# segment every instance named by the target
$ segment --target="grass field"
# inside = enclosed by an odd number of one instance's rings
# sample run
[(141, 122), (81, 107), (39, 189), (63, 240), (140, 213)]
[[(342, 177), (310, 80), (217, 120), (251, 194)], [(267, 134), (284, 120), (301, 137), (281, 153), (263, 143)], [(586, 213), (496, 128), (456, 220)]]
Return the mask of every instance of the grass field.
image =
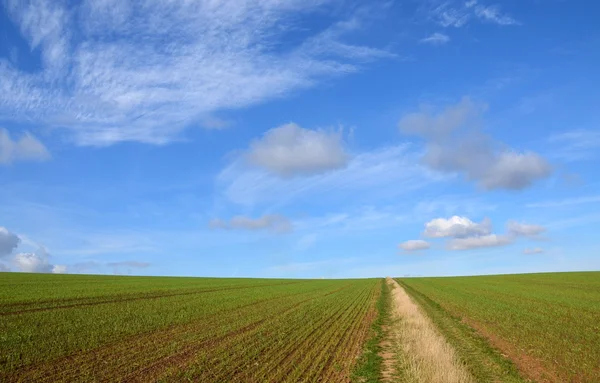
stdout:
[[(413, 298), (428, 314), (466, 362), (474, 376), (480, 381), (520, 382), (520, 374), (537, 382), (600, 382), (600, 272), (582, 272), (443, 278), (402, 278), (397, 280)], [(521, 373), (517, 374), (512, 360)]]
[(377, 314), (376, 305), (381, 292), (382, 280), (293, 280), (126, 277), (0, 273), (0, 381), (151, 381), (246, 382), (349, 381), (366, 341), (371, 335), (371, 324)]

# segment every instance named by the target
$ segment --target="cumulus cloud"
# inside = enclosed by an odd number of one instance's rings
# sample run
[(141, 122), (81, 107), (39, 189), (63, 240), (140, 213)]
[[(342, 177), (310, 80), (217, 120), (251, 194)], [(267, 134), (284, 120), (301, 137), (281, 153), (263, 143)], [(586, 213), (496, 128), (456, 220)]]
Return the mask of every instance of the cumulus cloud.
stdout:
[(399, 247), (405, 251), (409, 252), (412, 251), (424, 250), (430, 248), (430, 244), (426, 241), (422, 240), (409, 240), (400, 244)]
[(526, 248), (523, 252), (523, 254), (531, 255), (532, 254), (539, 254), (544, 253), (544, 250), (541, 248)]
[(517, 236), (535, 237), (544, 232), (546, 228), (540, 225), (522, 223), (515, 221), (509, 221), (507, 224), (507, 229), (509, 234)]
[(246, 156), (249, 163), (282, 177), (290, 177), (298, 175), (311, 175), (342, 168), (348, 165), (349, 157), (345, 150), (341, 131), (334, 132), (330, 131), (305, 129), (294, 123), (289, 123), (267, 131), (261, 139), (252, 142)]
[(13, 250), (17, 248), (21, 241), (19, 237), (4, 227), (0, 227), (0, 258), (8, 256), (12, 254)]
[(448, 43), (450, 40), (449, 36), (446, 35), (441, 33), (436, 32), (429, 36), (420, 40), (421, 43), (426, 43), (436, 45), (442, 45)]
[(209, 227), (215, 229), (249, 230), (269, 230), (280, 233), (292, 231), (292, 224), (286, 217), (274, 214), (268, 214), (257, 218), (253, 218), (240, 215), (232, 217), (229, 222), (219, 219), (214, 219), (209, 222)]
[(462, 238), (472, 236), (487, 235), (491, 233), (492, 226), (490, 218), (485, 218), (482, 222), (476, 223), (465, 217), (453, 216), (449, 219), (441, 218), (437, 218), (430, 221), (425, 224), (425, 229), (423, 233), (425, 236), (435, 238), (447, 237)]
[(488, 234), (490, 235), (485, 235), (472, 237), (462, 238), (457, 238), (450, 240), (447, 244), (447, 249), (452, 250), (466, 250), (478, 248), (489, 247), (495, 247), (507, 245), (512, 242), (512, 238), (509, 236), (493, 234)]
[(458, 104), (450, 106), (438, 113), (425, 109), (405, 115), (399, 122), (399, 128), (403, 133), (423, 137), (426, 141), (426, 152), (421, 161), (435, 171), (464, 174), (468, 180), (474, 181), (485, 190), (501, 189), (518, 190), (528, 187), (538, 180), (548, 177), (553, 170), (548, 162), (538, 154), (531, 152), (519, 152), (506, 148), (500, 143), (496, 142), (482, 131), (482, 116), (487, 107), (473, 102), (468, 98), (463, 98)]
[(29, 133), (25, 133), (18, 139), (13, 140), (7, 130), (0, 128), (0, 164), (8, 164), (19, 161), (43, 161), (49, 159), (50, 155), (47, 149), (39, 140)]
[[(223, 125), (206, 119), (219, 111), (241, 108), (288, 95), (294, 91), (314, 86), (324, 79), (356, 72), (369, 61), (394, 56), (383, 50), (350, 42), (363, 25), (362, 13), (357, 9), (344, 20), (333, 21), (321, 28), (301, 29), (313, 14), (339, 16), (338, 7), (327, 7), (328, 1), (241, 1), (232, 0), (216, 1), (144, 2), (143, 6), (132, 0), (85, 0), (72, 7), (70, 2), (34, 0), (30, 1), (7, 0), (6, 12), (31, 50), (40, 51), (42, 67), (37, 72), (0, 62), (0, 117), (38, 122), (47, 126), (66, 130), (77, 144), (101, 146), (126, 141), (162, 144), (178, 139), (184, 128), (199, 125), (216, 129)], [(286, 39), (289, 30), (303, 29), (293, 41)]]
[(40, 247), (36, 252), (30, 253), (19, 253), (15, 255), (13, 262), (19, 271), (34, 273), (62, 273), (66, 272), (66, 266), (62, 265), (53, 265), (49, 263), (50, 256), (44, 247)]

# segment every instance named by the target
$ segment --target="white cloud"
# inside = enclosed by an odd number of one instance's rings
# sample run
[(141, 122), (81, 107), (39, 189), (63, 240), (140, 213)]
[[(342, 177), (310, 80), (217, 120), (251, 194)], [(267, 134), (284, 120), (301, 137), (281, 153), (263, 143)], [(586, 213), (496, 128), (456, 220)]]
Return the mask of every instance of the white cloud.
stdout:
[(54, 265), (51, 272), (55, 274), (64, 274), (68, 272), (68, 267), (65, 265)]
[(409, 240), (400, 244), (399, 247), (405, 251), (409, 252), (412, 251), (424, 250), (430, 248), (430, 244), (426, 241), (422, 240)]
[(545, 159), (535, 153), (529, 152), (520, 153), (506, 148), (483, 133), (481, 119), (486, 106), (474, 104), (469, 98), (463, 98), (458, 104), (449, 106), (438, 114), (426, 109), (405, 115), (399, 122), (399, 128), (404, 133), (424, 137), (427, 141), (427, 149), (422, 162), (436, 171), (464, 174), (467, 179), (475, 181), (481, 187), (486, 190), (502, 189), (517, 190), (527, 188), (536, 181), (548, 177), (552, 172), (552, 168)]
[(450, 40), (449, 36), (446, 35), (441, 33), (436, 32), (429, 36), (420, 40), (421, 43), (427, 43), (435, 45), (442, 45), (448, 43)]
[(546, 229), (545, 227), (538, 225), (529, 224), (512, 221), (507, 222), (507, 229), (509, 234), (517, 236), (524, 236), (533, 237), (537, 236), (545, 231)]
[(232, 217), (229, 222), (219, 219), (214, 219), (209, 222), (209, 227), (215, 229), (251, 230), (263, 230), (267, 229), (281, 233), (292, 231), (292, 224), (286, 217), (274, 214), (268, 214), (257, 218), (252, 218), (240, 215)]
[(486, 6), (478, 4), (477, 0), (461, 1), (446, 1), (442, 2), (430, 11), (430, 16), (439, 24), (444, 27), (454, 27), (458, 28), (463, 26), (472, 20), (477, 20), (496, 24), (504, 26), (511, 25), (518, 25), (519, 23), (509, 15), (502, 12), (499, 6), (495, 5), (490, 5)]
[(375, 199), (382, 200), (395, 198), (443, 178), (416, 163), (416, 156), (408, 151), (409, 145), (398, 145), (361, 153), (354, 156), (345, 168), (323, 174), (285, 179), (257, 169), (249, 168), (244, 161), (235, 160), (219, 174), (216, 186), (222, 190), (221, 194), (234, 203), (247, 206), (266, 204), (277, 207), (284, 205), (293, 200), (322, 201), (326, 198), (338, 200), (349, 197), (358, 202), (364, 196), (369, 202)]
[(29, 133), (25, 133), (18, 139), (12, 140), (9, 132), (5, 129), (0, 128), (0, 164), (8, 164), (19, 161), (43, 161), (50, 158), (50, 154), (44, 145), (39, 140)]
[(6, 256), (10, 255), (13, 251), (19, 245), (21, 241), (19, 237), (15, 234), (9, 231), (4, 227), (0, 227), (0, 258)]
[(480, 236), (464, 238), (457, 238), (450, 240), (447, 244), (447, 249), (452, 250), (467, 250), (476, 248), (493, 247), (497, 247), (507, 245), (512, 242), (512, 237), (494, 234)]
[(134, 1), (85, 0), (75, 8), (67, 8), (63, 2), (23, 1), (13, 0), (8, 3), (8, 14), (32, 50), (39, 49), (43, 66), (36, 72), (26, 71), (5, 62), (0, 62), (0, 117), (31, 121), (66, 130), (77, 144), (102, 146), (124, 141), (162, 144), (178, 139), (184, 129), (192, 124), (213, 127), (220, 124), (206, 123), (208, 117), (220, 111), (245, 107), (285, 96), (294, 91), (314, 86), (324, 79), (358, 71), (365, 62), (392, 55), (376, 48), (352, 44), (347, 40), (361, 28), (358, 11), (346, 20), (335, 22), (317, 32), (297, 34), (303, 37), (291, 44), (285, 37), (312, 14), (334, 12), (326, 0), (303, 1), (299, 0), (283, 1), (272, 0), (241, 2), (237, 0), (168, 2), (150, 1), (141, 6)]
[[(14, 256), (13, 262), (19, 270), (23, 272), (40, 273), (51, 273), (54, 269), (55, 266), (49, 263), (49, 255), (44, 248), (40, 248), (34, 253), (19, 253)], [(63, 266), (59, 266), (59, 269)]]
[(345, 167), (349, 161), (349, 157), (344, 147), (342, 132), (329, 132), (322, 130), (311, 130), (302, 128), (294, 123), (289, 123), (267, 131), (261, 139), (251, 142), (249, 150), (246, 154), (246, 158), (250, 164), (263, 168), (269, 172), (282, 177), (289, 177), (299, 175), (308, 175), (317, 174)]
[(531, 255), (532, 254), (539, 254), (544, 253), (544, 250), (540, 248), (526, 248), (523, 252), (523, 254)]
[(515, 25), (519, 24), (515, 19), (507, 15), (502, 13), (499, 6), (475, 6), (474, 8), (475, 14), (478, 18), (485, 21), (494, 23), (500, 25)]
[(486, 218), (480, 223), (475, 223), (466, 217), (454, 216), (448, 219), (439, 218), (434, 219), (425, 224), (425, 230), (423, 235), (434, 238), (449, 237), (462, 238), (472, 236), (487, 235), (491, 233), (492, 226), (490, 218)]

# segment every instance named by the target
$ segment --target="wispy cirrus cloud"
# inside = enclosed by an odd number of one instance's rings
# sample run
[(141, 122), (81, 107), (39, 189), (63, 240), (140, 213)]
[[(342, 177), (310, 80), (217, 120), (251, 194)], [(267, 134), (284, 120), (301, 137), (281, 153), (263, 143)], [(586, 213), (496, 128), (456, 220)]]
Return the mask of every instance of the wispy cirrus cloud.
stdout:
[(530, 203), (524, 206), (531, 208), (555, 208), (572, 206), (595, 203), (600, 203), (600, 195), (595, 196), (588, 196), (573, 198), (569, 198), (558, 200), (551, 200), (533, 203)]
[(337, 199), (349, 194), (360, 201), (361, 192), (369, 192), (369, 201), (373, 200), (373, 194), (385, 199), (398, 196), (445, 178), (431, 172), (416, 162), (417, 156), (407, 143), (354, 154), (345, 168), (325, 173), (288, 179), (279, 177), (268, 172), (248, 166), (243, 158), (234, 159), (217, 177), (217, 186), (228, 201), (239, 205), (250, 206), (261, 205), (282, 206), (293, 200), (305, 199), (316, 195), (320, 196), (319, 203), (324, 195)]
[(596, 130), (584, 129), (577, 129), (553, 135), (549, 137), (548, 141), (553, 147), (552, 155), (560, 159), (571, 162), (575, 161), (588, 160), (597, 157), (600, 150), (600, 132)]
[(304, 17), (316, 12), (327, 15), (331, 9), (326, 0), (284, 2), (267, 0), (256, 2), (221, 1), (175, 2), (148, 1), (141, 4), (130, 1), (86, 1), (68, 8), (64, 3), (35, 0), (26, 3), (10, 0), (6, 6), (8, 14), (32, 49), (41, 52), (39, 67), (34, 71), (26, 71), (8, 61), (0, 61), (0, 115), (11, 119), (31, 121), (66, 131), (77, 144), (102, 146), (124, 141), (163, 144), (179, 138), (182, 131), (190, 125), (203, 125), (214, 112), (244, 107), (287, 95), (291, 92), (313, 86), (323, 79), (358, 71), (365, 62), (393, 55), (383, 50), (350, 43), (347, 35), (362, 28), (360, 16), (352, 13), (344, 21), (330, 17), (329, 25), (321, 30), (296, 34), (302, 38), (292, 44), (284, 37), (298, 30)]
[(436, 32), (431, 35), (420, 40), (419, 40), (421, 43), (425, 43), (435, 45), (442, 45), (447, 43), (450, 41), (450, 37), (448, 35)]
[(454, 27), (458, 28), (463, 26), (473, 20), (492, 23), (499, 25), (517, 25), (520, 23), (509, 15), (503, 12), (499, 5), (485, 5), (480, 3), (476, 0), (469, 0), (467, 1), (450, 1), (436, 2), (430, 12), (430, 16), (439, 24), (444, 27)]

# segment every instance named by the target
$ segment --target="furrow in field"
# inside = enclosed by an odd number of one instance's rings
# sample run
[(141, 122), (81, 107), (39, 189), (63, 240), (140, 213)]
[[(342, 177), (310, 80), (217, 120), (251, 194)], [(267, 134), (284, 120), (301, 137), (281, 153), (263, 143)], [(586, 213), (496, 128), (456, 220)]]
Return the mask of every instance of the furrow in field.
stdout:
[[(272, 284), (253, 285), (229, 287), (214, 289), (205, 289), (183, 292), (153, 295), (133, 296), (126, 296), (102, 300), (87, 302), (82, 302), (42, 307), (37, 307), (22, 309), (17, 309), (13, 311), (4, 311), (0, 312), (0, 317), (5, 316), (18, 315), (36, 312), (63, 309), (69, 309), (73, 308), (94, 306), (106, 304), (131, 302), (133, 301), (150, 300), (175, 297), (194, 295), (235, 290), (266, 287), (273, 286), (279, 286), (302, 283), (302, 281), (296, 281), (292, 282)], [(6, 305), (0, 306), (0, 310), (5, 310), (5, 308), (10, 308), (12, 309), (20, 307), (15, 304)]]
[(58, 381), (82, 379), (93, 376), (95, 380), (112, 373), (124, 373), (128, 370), (134, 370), (156, 357), (164, 356), (179, 349), (178, 344), (186, 344), (193, 340), (200, 341), (215, 336), (217, 331), (226, 331), (230, 322), (224, 322), (223, 318), (230, 320), (240, 320), (240, 327), (244, 325), (244, 320), (264, 313), (274, 302), (294, 299), (303, 295), (316, 294), (316, 290), (275, 297), (234, 308), (226, 312), (220, 312), (183, 325), (174, 326), (147, 333), (125, 338), (114, 343), (82, 353), (75, 354), (47, 363), (29, 366), (11, 374), (15, 381)]
[[(295, 310), (311, 301), (321, 298), (325, 296), (321, 294), (311, 298), (305, 299), (281, 310), (274, 312), (263, 311), (261, 319), (258, 320), (243, 328), (242, 331), (237, 331), (215, 338), (208, 339), (207, 342), (191, 344), (185, 349), (156, 361), (150, 365), (136, 371), (126, 377), (124, 380), (144, 382), (154, 380), (162, 376), (166, 372), (176, 370), (183, 371), (197, 356), (198, 352), (206, 352), (220, 346), (237, 343), (239, 337), (250, 333), (256, 330), (265, 324), (270, 320), (283, 316), (288, 313)], [(328, 296), (342, 290), (343, 288), (325, 294)]]
[[(273, 340), (272, 334), (276, 333), (282, 329), (288, 330), (296, 325), (288, 318), (293, 312), (289, 312), (286, 317), (272, 318), (255, 333), (249, 334), (244, 334), (244, 338), (235, 340), (232, 344), (225, 344), (220, 346), (220, 350), (215, 350), (208, 355), (200, 355), (206, 359), (200, 362), (198, 357), (188, 367), (187, 371), (181, 370), (189, 375), (191, 373), (195, 380), (208, 381), (218, 381), (221, 379), (225, 379), (229, 381), (236, 381), (235, 374), (238, 370), (243, 369), (247, 370), (255, 366), (254, 361), (248, 358), (248, 354), (261, 354), (264, 356), (263, 350), (270, 348)], [(316, 299), (311, 303), (323, 305), (327, 303), (323, 299), (347, 289), (350, 285), (344, 287), (328, 293), (321, 297), (321, 299)], [(194, 375), (200, 366), (203, 373)], [(264, 365), (264, 361), (262, 361), (257, 365)], [(295, 309), (294, 313), (300, 311)], [(302, 324), (306, 324), (304, 319)]]
[(350, 382), (351, 371), (362, 352), (362, 347), (367, 338), (371, 325), (377, 314), (375, 307), (375, 303), (378, 298), (379, 284), (377, 284), (377, 289), (371, 295), (365, 309), (356, 321), (354, 328), (348, 331), (344, 343), (338, 345), (336, 353), (327, 362), (325, 372), (322, 376), (322, 381), (327, 382)]
[[(311, 327), (305, 325), (307, 320), (301, 317), (297, 322), (289, 325), (295, 329), (289, 337), (290, 341), (284, 344), (283, 348), (273, 350), (267, 348), (266, 355), (261, 355), (262, 361), (257, 361), (260, 366), (264, 365), (266, 367), (252, 368), (245, 369), (241, 374), (234, 376), (234, 380), (242, 382), (251, 381), (284, 381), (286, 376), (275, 373), (284, 366), (291, 366), (298, 363), (301, 359), (299, 356), (303, 351), (311, 349), (320, 341), (329, 329), (339, 323), (339, 322), (347, 312), (348, 307), (342, 303), (341, 298), (335, 305), (327, 305), (326, 308), (332, 311), (330, 313), (324, 312), (317, 316), (318, 320), (311, 323)], [(263, 361), (268, 359), (268, 364)]]
[[(351, 305), (346, 307), (344, 316), (330, 326), (327, 332), (321, 336), (319, 340), (324, 344), (319, 347), (312, 347), (310, 351), (314, 350), (315, 354), (311, 357), (310, 353), (304, 357), (295, 373), (290, 375), (286, 380), (290, 382), (303, 381), (313, 381), (320, 377), (319, 381), (329, 381), (322, 378), (328, 374), (329, 369), (339, 369), (341, 372), (341, 365), (337, 364), (339, 361), (335, 357), (341, 346), (346, 342), (347, 338), (361, 323), (363, 317), (364, 309), (368, 307), (369, 300), (371, 296), (371, 291), (365, 290), (362, 295), (355, 300)], [(340, 380), (334, 381), (340, 383), (345, 381), (350, 377), (346, 376)]]

